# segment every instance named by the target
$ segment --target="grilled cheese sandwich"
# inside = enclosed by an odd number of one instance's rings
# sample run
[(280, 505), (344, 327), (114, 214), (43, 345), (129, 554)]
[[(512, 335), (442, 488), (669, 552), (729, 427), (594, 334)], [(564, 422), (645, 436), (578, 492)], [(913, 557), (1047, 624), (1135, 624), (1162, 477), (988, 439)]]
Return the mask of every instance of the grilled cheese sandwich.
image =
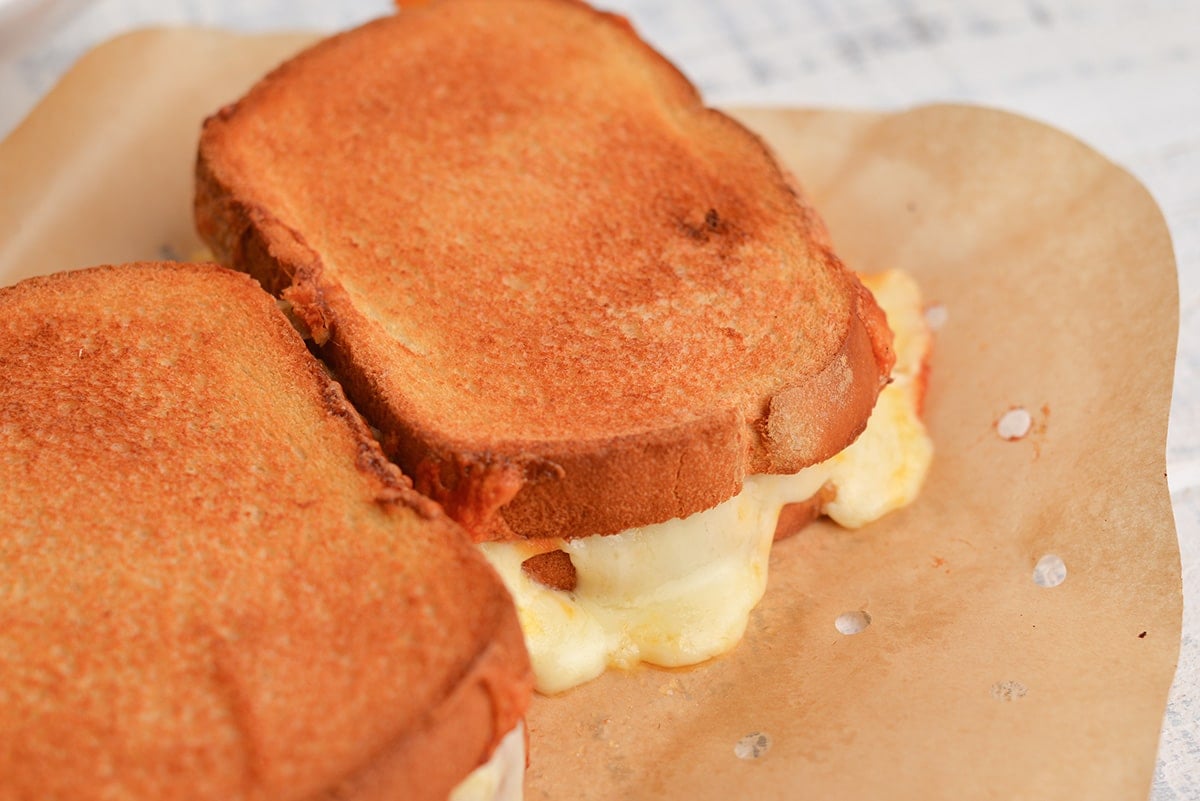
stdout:
[[(819, 216), (764, 143), (730, 117), (704, 106), (691, 83), (636, 36), (627, 21), (571, 0), (436, 0), (323, 41), (287, 62), (205, 123), (197, 158), (196, 226), (219, 260), (250, 273), (285, 301), (396, 463), (483, 546), (517, 598), (544, 690), (562, 689), (610, 664), (697, 662), (733, 646), (765, 584), (766, 558), (781, 509), (801, 501), (851, 525), (867, 521), (912, 496), (923, 472), (919, 433), (893, 372), (896, 342), (875, 296), (838, 260)], [(564, 574), (559, 585), (530, 568), (530, 559)]]

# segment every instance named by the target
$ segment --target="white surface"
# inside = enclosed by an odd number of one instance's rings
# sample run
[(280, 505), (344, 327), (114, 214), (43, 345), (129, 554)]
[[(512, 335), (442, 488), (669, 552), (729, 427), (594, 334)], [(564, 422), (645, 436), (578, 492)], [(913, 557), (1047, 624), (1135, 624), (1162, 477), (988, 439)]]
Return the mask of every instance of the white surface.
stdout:
[[(1163, 210), (1174, 238), (1180, 278), (1181, 332), (1168, 449), (1168, 468), (1182, 553), (1186, 609), (1180, 666), (1165, 719), (1153, 799), (1200, 799), (1200, 453), (1200, 2), (1193, 0), (735, 0), (600, 0), (603, 5), (629, 15), (646, 37), (682, 67), (716, 105), (761, 103), (888, 108), (945, 100), (974, 102), (1010, 109), (1069, 131), (1132, 171), (1147, 185)], [(147, 25), (193, 23), (247, 30), (337, 29), (388, 11), (388, 2), (361, 0), (336, 4), (303, 0), (244, 3), (225, 0), (95, 0), (38, 37), (35, 29), (15, 39), (0, 29), (0, 135), (6, 133), (79, 55), (91, 46), (122, 31)]]
[(44, 36), (83, 5), (84, 0), (0, 0), (0, 58), (24, 52), (29, 46), (42, 40)]

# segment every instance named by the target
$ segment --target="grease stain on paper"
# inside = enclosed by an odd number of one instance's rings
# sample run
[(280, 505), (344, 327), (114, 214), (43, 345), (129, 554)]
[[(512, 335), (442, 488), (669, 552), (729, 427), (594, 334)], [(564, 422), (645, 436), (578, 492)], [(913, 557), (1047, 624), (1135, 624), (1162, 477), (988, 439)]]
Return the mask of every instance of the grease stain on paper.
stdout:
[(1054, 554), (1046, 554), (1039, 559), (1034, 568), (1032, 577), (1035, 584), (1044, 588), (1050, 588), (1057, 587), (1065, 581), (1067, 570), (1064, 561), (1058, 556)]
[(864, 610), (856, 610), (843, 613), (836, 618), (835, 622), (835, 626), (839, 632), (845, 635), (851, 635), (860, 633), (870, 625), (871, 621), (871, 616)]
[(736, 756), (743, 760), (756, 760), (765, 756), (772, 744), (771, 739), (767, 734), (756, 731), (748, 734), (739, 739), (733, 749)]

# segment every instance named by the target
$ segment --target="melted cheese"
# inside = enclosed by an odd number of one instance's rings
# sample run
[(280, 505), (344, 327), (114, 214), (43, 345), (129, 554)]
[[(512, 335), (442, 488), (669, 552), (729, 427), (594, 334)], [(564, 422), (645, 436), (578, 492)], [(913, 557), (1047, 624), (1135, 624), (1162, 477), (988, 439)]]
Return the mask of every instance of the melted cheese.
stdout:
[(519, 724), (503, 738), (488, 761), (476, 769), (454, 788), (447, 801), (522, 801), (524, 776), (526, 764), (524, 726)]
[(918, 289), (910, 276), (895, 271), (863, 278), (887, 314), (895, 335), (897, 359), (892, 382), (882, 391), (864, 433), (853, 444), (829, 460), (792, 475), (760, 475), (748, 477), (740, 494), (713, 508), (691, 516), (610, 535), (552, 542), (569, 555), (578, 576), (574, 592), (549, 589), (520, 569), (523, 561), (547, 548), (524, 543), (484, 543), (480, 547), (513, 594), (541, 693), (556, 693), (589, 680), (611, 666), (627, 668), (643, 661), (662, 666), (692, 665), (730, 650), (741, 640), (751, 611), (765, 591), (769, 553), (780, 510), (785, 504), (807, 500), (827, 482), (836, 487), (836, 498), (824, 511), (839, 524), (856, 528), (912, 501), (918, 493), (932, 457), (932, 446), (919, 416), (921, 365), (930, 343)]

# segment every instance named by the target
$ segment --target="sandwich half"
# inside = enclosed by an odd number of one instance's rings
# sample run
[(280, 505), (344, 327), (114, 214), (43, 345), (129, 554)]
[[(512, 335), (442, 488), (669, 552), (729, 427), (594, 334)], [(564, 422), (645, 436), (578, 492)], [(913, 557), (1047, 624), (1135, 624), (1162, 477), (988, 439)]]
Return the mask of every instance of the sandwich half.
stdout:
[[(766, 555), (783, 506), (794, 502), (785, 530), (830, 507), (840, 494), (830, 475), (805, 469), (828, 463), (860, 437), (894, 371), (894, 336), (876, 299), (833, 253), (822, 222), (763, 143), (730, 117), (704, 106), (694, 87), (620, 18), (570, 0), (436, 0), (327, 39), (282, 65), (204, 125), (197, 162), (196, 226), (219, 260), (250, 273), (284, 301), (396, 462), (482, 544), (515, 593), (542, 691), (563, 690), (614, 663), (691, 664), (733, 647), (766, 583)], [(899, 492), (875, 492), (871, 515), (912, 499), (928, 458), (927, 439), (912, 456), (905, 443), (925, 437), (914, 410), (891, 467), (911, 477)]]
[(520, 723), (532, 688), (529, 666), (513, 606), (500, 581), (463, 532), (386, 461), (368, 429), (268, 295), (247, 277), (215, 266), (148, 263), (103, 267), (31, 279), (0, 290), (0, 792), (3, 798), (319, 799), (445, 799), (477, 769), (497, 773), (492, 755), (511, 753), (518, 778), (525, 768)]

